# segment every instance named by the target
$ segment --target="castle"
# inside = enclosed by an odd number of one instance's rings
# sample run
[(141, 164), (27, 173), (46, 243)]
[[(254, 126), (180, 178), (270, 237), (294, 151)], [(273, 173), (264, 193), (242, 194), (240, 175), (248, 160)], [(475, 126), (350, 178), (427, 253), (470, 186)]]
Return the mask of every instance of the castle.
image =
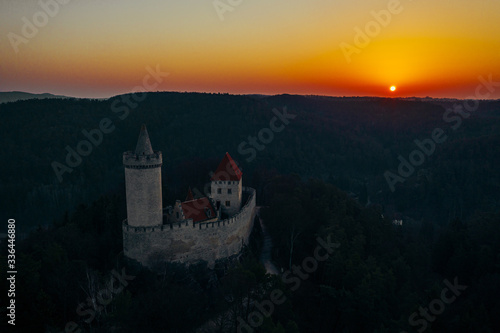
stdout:
[(123, 154), (123, 162), (125, 169), (126, 201), (127, 205), (127, 219), (123, 221), (123, 246), (125, 256), (138, 262), (145, 266), (150, 267), (162, 262), (178, 262), (190, 264), (203, 260), (208, 262), (209, 266), (213, 266), (216, 260), (239, 254), (243, 246), (247, 244), (252, 229), (255, 214), (256, 196), (254, 189), (242, 186), (242, 173), (238, 166), (227, 152), (212, 177), (207, 195), (195, 198), (190, 189), (185, 201), (177, 200), (173, 206), (162, 207), (162, 192), (161, 177), (162, 155), (161, 151), (153, 151), (146, 127), (142, 126), (135, 151), (128, 151)]

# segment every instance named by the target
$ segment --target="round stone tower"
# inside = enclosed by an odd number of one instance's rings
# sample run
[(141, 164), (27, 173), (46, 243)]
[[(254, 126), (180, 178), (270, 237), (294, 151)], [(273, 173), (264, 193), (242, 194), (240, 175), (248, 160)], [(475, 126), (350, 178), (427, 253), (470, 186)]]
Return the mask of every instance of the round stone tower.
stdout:
[(131, 151), (123, 153), (123, 162), (125, 169), (126, 201), (127, 203), (127, 225), (135, 227), (144, 227), (157, 226), (162, 224), (162, 200), (161, 177), (162, 155), (160, 151), (153, 151), (146, 127), (142, 125), (135, 151)]

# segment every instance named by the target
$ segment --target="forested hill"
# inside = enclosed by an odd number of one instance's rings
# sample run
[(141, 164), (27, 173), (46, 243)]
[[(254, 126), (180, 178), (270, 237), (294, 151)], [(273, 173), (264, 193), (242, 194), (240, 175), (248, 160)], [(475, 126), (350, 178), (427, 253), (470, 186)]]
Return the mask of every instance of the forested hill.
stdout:
[(37, 94), (17, 91), (12, 91), (8, 92), (0, 92), (0, 103), (14, 102), (16, 101), (32, 99), (37, 99), (58, 98), (70, 98), (66, 96), (56, 95), (55, 95), (48, 93)]
[[(49, 223), (80, 203), (90, 202), (103, 193), (123, 190), (122, 152), (134, 149), (141, 124), (147, 124), (153, 148), (163, 152), (164, 204), (171, 204), (174, 198), (184, 199), (188, 185), (201, 188), (226, 151), (242, 166), (245, 184), (255, 186), (261, 194), (265, 194), (266, 181), (276, 173), (296, 173), (303, 178), (316, 177), (332, 183), (356, 197), (361, 203), (379, 204), (387, 215), (395, 214), (442, 224), (456, 217), (465, 218), (480, 210), (491, 210), (499, 207), (500, 183), (498, 168), (500, 156), (500, 101), (484, 101), (479, 104), (479, 109), (467, 118), (456, 112), (446, 115), (446, 108), (462, 102), (367, 98), (337, 98), (289, 95), (267, 96), (238, 96), (222, 94), (181, 93), (159, 92), (136, 97), (144, 99), (136, 103), (130, 94), (106, 100), (66, 99), (27, 100), (0, 105), (1, 154), (7, 162), (1, 164), (0, 213), (3, 219), (17, 217), (19, 228)], [(384, 174), (388, 169), (397, 175), (400, 155), (406, 159), (417, 147), (413, 141), (429, 139), (436, 128), (442, 128), (447, 137), (404, 182), (397, 183), (395, 193), (391, 191)], [(72, 167), (66, 162), (67, 150), (79, 150), (88, 155), (72, 161)], [(83, 131), (95, 134), (90, 146), (82, 142), (88, 139)], [(59, 169), (60, 180), (54, 170), (54, 164)], [(103, 141), (94, 130), (99, 129)]]

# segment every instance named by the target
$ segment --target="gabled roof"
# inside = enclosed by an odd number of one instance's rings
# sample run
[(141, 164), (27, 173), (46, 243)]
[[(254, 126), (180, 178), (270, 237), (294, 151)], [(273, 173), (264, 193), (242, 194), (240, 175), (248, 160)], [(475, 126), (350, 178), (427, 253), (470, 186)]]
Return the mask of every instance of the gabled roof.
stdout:
[(136, 147), (135, 152), (136, 155), (149, 155), (153, 154), (153, 150), (151, 144), (147, 130), (145, 125), (143, 124), (141, 128), (141, 129)]
[(239, 181), (242, 177), (242, 172), (237, 165), (230, 155), (226, 151), (226, 153), (211, 179), (213, 181)]
[(193, 219), (193, 222), (200, 222), (209, 219), (215, 218), (216, 214), (208, 198), (204, 197), (194, 200), (186, 201), (181, 203), (182, 210), (186, 219)]

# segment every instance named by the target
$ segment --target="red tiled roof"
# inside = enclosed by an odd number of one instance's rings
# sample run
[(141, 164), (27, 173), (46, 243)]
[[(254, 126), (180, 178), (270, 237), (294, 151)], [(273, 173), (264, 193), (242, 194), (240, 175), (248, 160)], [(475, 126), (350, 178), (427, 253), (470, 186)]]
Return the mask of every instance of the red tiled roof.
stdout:
[(236, 163), (226, 151), (226, 154), (222, 160), (214, 174), (211, 179), (213, 181), (239, 181), (242, 177), (242, 173)]
[[(215, 212), (207, 197), (203, 197), (195, 200), (186, 201), (181, 203), (182, 208), (184, 215), (186, 219), (193, 219), (193, 222), (198, 222), (206, 220), (212, 218), (216, 217)], [(211, 215), (207, 217), (207, 209)]]

